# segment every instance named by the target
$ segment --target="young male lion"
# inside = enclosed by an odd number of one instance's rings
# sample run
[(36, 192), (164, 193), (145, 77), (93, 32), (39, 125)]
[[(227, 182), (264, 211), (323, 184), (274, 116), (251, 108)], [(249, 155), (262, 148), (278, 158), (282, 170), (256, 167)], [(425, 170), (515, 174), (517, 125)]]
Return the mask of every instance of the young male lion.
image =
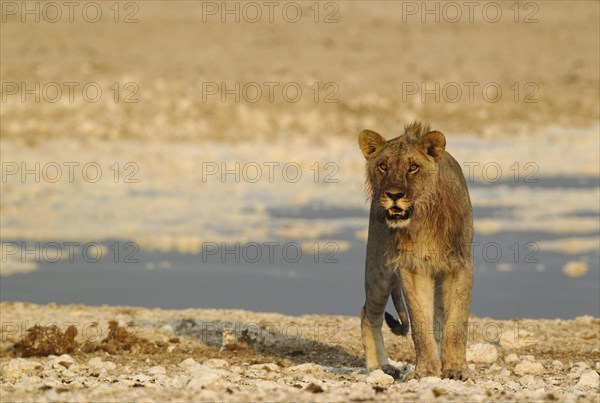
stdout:
[(379, 368), (398, 379), (400, 371), (389, 364), (385, 353), (381, 329), (385, 307), (390, 294), (402, 324), (385, 312), (386, 321), (395, 334), (405, 335), (408, 330), (408, 320), (402, 296), (405, 297), (412, 326), (412, 335), (416, 352), (416, 370), (405, 375), (404, 379), (441, 375), (451, 379), (466, 380), (474, 376), (466, 365), (466, 341), (473, 272), (470, 247), (473, 235), (472, 210), (466, 183), (460, 165), (445, 149), (446, 142), (443, 134), (419, 123), (414, 123), (406, 127), (403, 135), (388, 141), (374, 131), (364, 130), (359, 134), (359, 145), (366, 159), (366, 184), (371, 200), (365, 275), (366, 302), (361, 311), (361, 334), (366, 356), (366, 366), (369, 371)]

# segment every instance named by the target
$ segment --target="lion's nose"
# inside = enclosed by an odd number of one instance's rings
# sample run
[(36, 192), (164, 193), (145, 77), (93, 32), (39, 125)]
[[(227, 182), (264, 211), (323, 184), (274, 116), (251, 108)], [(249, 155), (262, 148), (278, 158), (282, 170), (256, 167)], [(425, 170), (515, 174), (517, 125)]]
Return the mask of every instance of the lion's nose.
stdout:
[(395, 191), (387, 191), (386, 194), (388, 197), (394, 201), (396, 201), (404, 197), (404, 193), (403, 192), (394, 190)]

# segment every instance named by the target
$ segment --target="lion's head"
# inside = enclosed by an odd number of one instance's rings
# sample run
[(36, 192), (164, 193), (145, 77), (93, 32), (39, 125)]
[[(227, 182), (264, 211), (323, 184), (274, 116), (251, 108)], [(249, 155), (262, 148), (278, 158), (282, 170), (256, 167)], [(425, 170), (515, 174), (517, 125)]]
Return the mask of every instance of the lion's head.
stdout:
[(370, 130), (363, 130), (359, 135), (359, 145), (367, 161), (366, 170), (366, 186), (372, 200), (378, 200), (381, 208), (385, 213), (387, 225), (392, 228), (403, 228), (408, 226), (417, 211), (426, 211), (431, 204), (431, 197), (434, 193), (438, 175), (438, 163), (444, 154), (446, 142), (443, 134), (437, 131), (430, 131), (429, 126), (416, 123), (406, 127), (404, 134), (391, 140), (387, 141), (379, 134)]

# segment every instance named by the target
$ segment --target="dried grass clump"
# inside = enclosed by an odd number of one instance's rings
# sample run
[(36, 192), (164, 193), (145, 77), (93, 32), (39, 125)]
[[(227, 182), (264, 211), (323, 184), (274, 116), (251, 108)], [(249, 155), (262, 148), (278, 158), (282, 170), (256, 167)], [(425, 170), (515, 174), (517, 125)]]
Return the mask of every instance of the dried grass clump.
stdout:
[(115, 355), (122, 352), (127, 352), (145, 354), (153, 354), (166, 348), (169, 343), (159, 342), (153, 342), (145, 338), (136, 336), (133, 329), (137, 329), (133, 322), (129, 324), (130, 330), (118, 325), (118, 321), (113, 320), (109, 322), (109, 331), (107, 337), (99, 342), (86, 341), (82, 345), (74, 339), (78, 333), (74, 325), (69, 326), (63, 334), (58, 325), (43, 326), (37, 325), (27, 329), (27, 335), (13, 345), (15, 356), (22, 357), (43, 356), (82, 353), (91, 353), (100, 351)]
[(74, 339), (78, 332), (74, 325), (69, 326), (63, 334), (58, 325), (45, 326), (35, 325), (34, 327), (27, 329), (27, 335), (14, 345), (14, 349), (17, 356), (25, 357), (38, 356), (58, 355), (74, 353), (79, 349), (79, 343)]
[[(113, 355), (125, 351), (135, 353), (149, 354), (158, 352), (161, 348), (165, 347), (165, 343), (160, 342), (156, 343), (149, 341), (148, 339), (136, 336), (132, 331), (122, 327), (114, 319), (109, 322), (109, 332), (106, 338), (99, 343), (93, 342), (87, 342), (82, 346), (81, 351), (87, 353), (92, 352), (103, 351)], [(135, 328), (133, 323), (129, 323), (130, 327)]]

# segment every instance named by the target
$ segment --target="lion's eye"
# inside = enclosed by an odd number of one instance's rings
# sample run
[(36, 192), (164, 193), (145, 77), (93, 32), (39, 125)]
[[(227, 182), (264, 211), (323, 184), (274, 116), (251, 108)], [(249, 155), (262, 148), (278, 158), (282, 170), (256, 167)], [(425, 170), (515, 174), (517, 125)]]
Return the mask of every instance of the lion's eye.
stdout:
[(384, 172), (388, 170), (387, 164), (383, 163), (380, 163), (378, 166), (380, 170)]
[(419, 170), (419, 166), (415, 164), (411, 164), (409, 168), (409, 173), (414, 173), (418, 171)]

